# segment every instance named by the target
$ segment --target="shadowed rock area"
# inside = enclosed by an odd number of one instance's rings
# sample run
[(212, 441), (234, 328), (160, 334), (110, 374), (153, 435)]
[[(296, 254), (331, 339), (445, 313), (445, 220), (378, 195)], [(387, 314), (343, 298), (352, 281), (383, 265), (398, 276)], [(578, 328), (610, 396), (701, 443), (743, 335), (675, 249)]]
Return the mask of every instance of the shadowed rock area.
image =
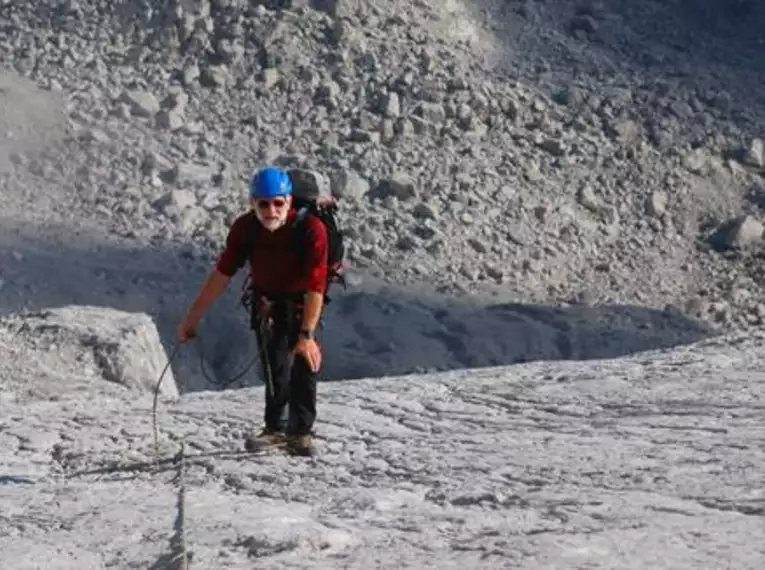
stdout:
[[(322, 334), (325, 346), (323, 377), (328, 381), (511, 364), (534, 360), (604, 358), (692, 342), (719, 333), (706, 323), (690, 318), (671, 306), (664, 309), (625, 305), (535, 305), (513, 301), (514, 296), (495, 291), (482, 297), (461, 298), (440, 296), (427, 287), (396, 287), (368, 277), (357, 284), (334, 290)], [(21, 323), (29, 320), (21, 312), (36, 314), (60, 307), (79, 320), (77, 305), (94, 307), (94, 318), (103, 319), (98, 346), (105, 347), (110, 337), (125, 346), (122, 320), (153, 318), (162, 346), (145, 351), (128, 349), (146, 387), (156, 381), (167, 357), (157, 357), (156, 349), (171, 354), (176, 346), (176, 326), (187, 304), (191, 301), (213, 260), (196, 258), (183, 249), (129, 247), (84, 231), (76, 234), (51, 226), (50, 233), (67, 237), (58, 243), (49, 235), (8, 222), (0, 231), (7, 249), (0, 251), (6, 285), (0, 292), (0, 307)], [(181, 392), (260, 385), (261, 370), (246, 313), (238, 298), (241, 275), (204, 320), (199, 339), (181, 348), (170, 370)], [(37, 324), (30, 323), (24, 330), (30, 342), (37, 342)], [(70, 323), (75, 330), (82, 330), (82, 324)], [(45, 326), (46, 318), (32, 317)]]

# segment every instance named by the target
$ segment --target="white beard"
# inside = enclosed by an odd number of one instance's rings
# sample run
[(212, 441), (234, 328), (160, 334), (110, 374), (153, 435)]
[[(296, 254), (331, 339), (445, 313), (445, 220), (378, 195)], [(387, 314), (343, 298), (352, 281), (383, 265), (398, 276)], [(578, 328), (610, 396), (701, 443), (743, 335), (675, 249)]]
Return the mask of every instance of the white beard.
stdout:
[(284, 213), (277, 219), (269, 220), (265, 220), (262, 215), (259, 209), (255, 208), (255, 212), (256, 216), (260, 222), (267, 231), (273, 232), (277, 230), (282, 227), (285, 223), (287, 218), (288, 212), (287, 208), (284, 209)]

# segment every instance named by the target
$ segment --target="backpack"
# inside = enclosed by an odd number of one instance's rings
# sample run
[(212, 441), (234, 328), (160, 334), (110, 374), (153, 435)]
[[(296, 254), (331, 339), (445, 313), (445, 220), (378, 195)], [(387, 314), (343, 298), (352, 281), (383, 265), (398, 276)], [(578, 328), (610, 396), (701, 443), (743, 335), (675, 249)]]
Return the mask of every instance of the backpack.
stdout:
[[(326, 226), (328, 242), (328, 258), (327, 293), (332, 284), (340, 282), (345, 289), (346, 284), (343, 272), (345, 268), (345, 254), (344, 233), (340, 228), (337, 218), (338, 205), (336, 197), (331, 192), (329, 181), (319, 173), (309, 170), (294, 168), (286, 172), (293, 183), (292, 206), (298, 213), (292, 224), (300, 230), (305, 227), (304, 221), (309, 215), (317, 218)], [(306, 231), (297, 231), (295, 235), (294, 247), (302, 257), (308, 246), (306, 242), (308, 235)], [(253, 227), (250, 233), (251, 238), (248, 244), (248, 252), (256, 246), (255, 239), (257, 227)], [(248, 287), (252, 276), (248, 275), (242, 288), (243, 294)], [(325, 292), (324, 304), (328, 304), (332, 301)], [(257, 220), (253, 218), (253, 224), (258, 224)]]

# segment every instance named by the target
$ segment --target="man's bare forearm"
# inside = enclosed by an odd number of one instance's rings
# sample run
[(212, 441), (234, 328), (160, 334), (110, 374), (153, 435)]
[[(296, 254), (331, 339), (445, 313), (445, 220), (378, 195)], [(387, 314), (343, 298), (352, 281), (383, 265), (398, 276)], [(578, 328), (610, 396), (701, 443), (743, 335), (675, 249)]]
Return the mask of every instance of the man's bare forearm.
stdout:
[(232, 278), (214, 269), (207, 277), (198, 295), (191, 305), (188, 310), (188, 314), (196, 319), (200, 320), (207, 310), (212, 304), (225, 290)]
[(309, 291), (307, 295), (303, 314), (302, 325), (301, 329), (314, 331), (318, 325), (323, 305), (324, 298), (323, 294), (311, 291)]

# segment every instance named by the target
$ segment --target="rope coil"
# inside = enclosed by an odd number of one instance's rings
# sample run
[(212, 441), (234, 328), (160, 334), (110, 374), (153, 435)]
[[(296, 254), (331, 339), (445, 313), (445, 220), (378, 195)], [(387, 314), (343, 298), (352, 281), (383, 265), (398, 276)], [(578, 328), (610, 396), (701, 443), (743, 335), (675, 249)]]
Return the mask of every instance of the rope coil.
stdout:
[[(198, 343), (198, 349), (200, 357), (200, 367), (206, 379), (214, 385), (221, 389), (227, 387), (240, 378), (252, 367), (256, 360), (260, 359), (265, 380), (266, 387), (270, 394), (274, 394), (270, 363), (264, 339), (269, 330), (266, 322), (262, 319), (256, 335), (258, 353), (245, 368), (245, 369), (223, 383), (213, 381), (206, 372), (204, 365), (204, 356), (202, 348), (201, 338), (197, 332), (193, 337)], [(160, 459), (158, 430), (157, 423), (157, 406), (161, 385), (168, 370), (179, 352), (181, 345), (180, 341), (176, 343), (162, 371), (154, 388), (152, 412), (152, 418), (155, 464), (158, 468)]]

